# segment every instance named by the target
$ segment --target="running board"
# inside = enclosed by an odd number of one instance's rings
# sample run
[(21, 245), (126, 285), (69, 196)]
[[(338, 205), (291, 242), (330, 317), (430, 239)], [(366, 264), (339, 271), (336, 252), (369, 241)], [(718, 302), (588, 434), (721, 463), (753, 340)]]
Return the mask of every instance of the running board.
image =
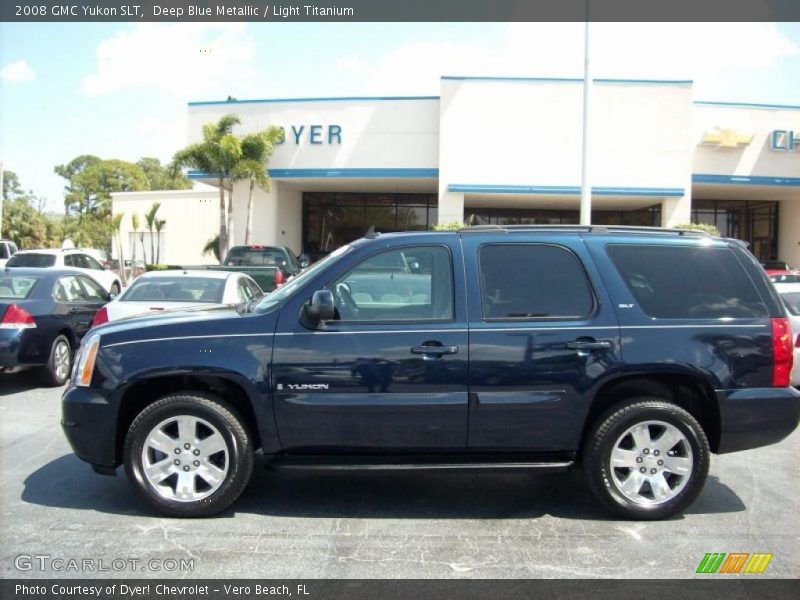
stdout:
[(486, 471), (531, 470), (563, 471), (569, 469), (575, 461), (546, 461), (542, 462), (524, 461), (504, 461), (500, 460), (488, 461), (435, 461), (367, 460), (354, 461), (334, 460), (315, 460), (311, 457), (293, 457), (289, 458), (277, 458), (264, 465), (268, 469), (291, 470), (360, 471), (414, 471), (461, 470), (466, 471), (481, 470)]

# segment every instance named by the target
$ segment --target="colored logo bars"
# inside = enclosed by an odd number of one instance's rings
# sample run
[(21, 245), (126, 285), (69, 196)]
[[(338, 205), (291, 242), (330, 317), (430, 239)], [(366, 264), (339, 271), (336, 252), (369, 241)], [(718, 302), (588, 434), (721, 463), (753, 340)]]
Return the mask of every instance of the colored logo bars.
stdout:
[(706, 574), (737, 574), (741, 572), (749, 574), (758, 574), (763, 573), (773, 557), (773, 553), (706, 553), (695, 572)]

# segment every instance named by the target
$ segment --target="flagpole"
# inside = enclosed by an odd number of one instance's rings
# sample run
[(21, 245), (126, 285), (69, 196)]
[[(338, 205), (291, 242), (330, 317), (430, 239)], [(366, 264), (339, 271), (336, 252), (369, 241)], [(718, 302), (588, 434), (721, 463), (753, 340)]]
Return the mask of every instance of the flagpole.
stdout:
[(589, 46), (590, 37), (589, 32), (589, 0), (586, 0), (586, 14), (584, 42), (584, 67), (583, 100), (582, 145), (581, 186), (580, 211), (580, 225), (591, 225), (592, 202), (589, 163), (590, 154), (589, 147), (590, 137), (589, 133), (590, 121), (590, 104), (591, 92), (593, 84), (591, 70)]

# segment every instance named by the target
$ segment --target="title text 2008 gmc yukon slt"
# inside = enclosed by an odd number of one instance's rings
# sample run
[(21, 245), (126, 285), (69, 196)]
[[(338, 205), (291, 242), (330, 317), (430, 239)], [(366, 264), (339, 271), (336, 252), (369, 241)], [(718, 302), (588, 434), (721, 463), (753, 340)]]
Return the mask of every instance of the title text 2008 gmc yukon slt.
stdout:
[(63, 403), (63, 427), (76, 454), (102, 473), (112, 473), (120, 463), (140, 495), (162, 515), (207, 516), (227, 508), (248, 484), (258, 448), (273, 465), (390, 468), (563, 468), (581, 462), (591, 489), (604, 505), (625, 518), (662, 519), (685, 509), (700, 492), (708, 472), (710, 455), (754, 448), (782, 440), (797, 427), (800, 393), (789, 386), (793, 344), (785, 311), (761, 267), (741, 243), (691, 232), (574, 226), (570, 227), (474, 228), (460, 231), (372, 235), (343, 247), (259, 302), (228, 309), (162, 314), (108, 324), (94, 329), (83, 343)]

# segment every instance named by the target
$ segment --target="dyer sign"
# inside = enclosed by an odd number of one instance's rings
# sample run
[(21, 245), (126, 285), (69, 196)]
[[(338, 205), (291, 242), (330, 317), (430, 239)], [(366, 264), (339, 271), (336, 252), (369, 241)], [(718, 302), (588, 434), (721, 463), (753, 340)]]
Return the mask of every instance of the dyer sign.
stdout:
[(773, 151), (788, 152), (792, 152), (800, 148), (800, 131), (798, 132), (787, 130), (775, 130), (771, 132), (770, 141), (770, 147)]
[(287, 142), (297, 145), (306, 143), (314, 145), (341, 145), (342, 141), (342, 127), (338, 125), (294, 125), (287, 127), (279, 126), (283, 134), (281, 144)]

